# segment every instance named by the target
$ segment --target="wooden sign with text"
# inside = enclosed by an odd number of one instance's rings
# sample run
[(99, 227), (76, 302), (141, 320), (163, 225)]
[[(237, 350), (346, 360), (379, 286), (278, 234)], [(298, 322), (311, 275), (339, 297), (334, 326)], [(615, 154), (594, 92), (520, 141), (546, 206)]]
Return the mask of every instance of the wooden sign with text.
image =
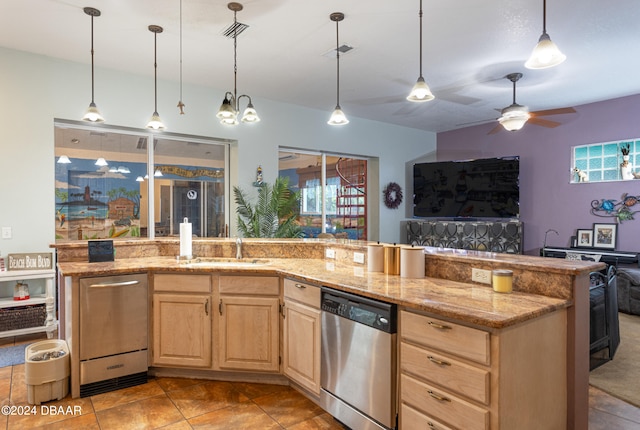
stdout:
[(8, 254), (6, 262), (6, 270), (47, 270), (52, 269), (52, 253), (26, 253), (22, 254)]

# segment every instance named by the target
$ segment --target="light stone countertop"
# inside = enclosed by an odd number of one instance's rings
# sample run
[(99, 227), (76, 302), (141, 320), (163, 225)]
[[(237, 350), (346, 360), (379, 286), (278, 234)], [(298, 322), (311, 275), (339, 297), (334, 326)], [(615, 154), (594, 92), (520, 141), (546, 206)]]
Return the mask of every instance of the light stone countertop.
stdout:
[(510, 294), (495, 293), (489, 285), (462, 282), (432, 277), (417, 279), (403, 278), (397, 275), (386, 275), (382, 273), (368, 272), (366, 265), (342, 263), (334, 260), (307, 258), (269, 258), (268, 264), (251, 266), (233, 267), (218, 266), (214, 267), (191, 267), (187, 264), (179, 262), (175, 257), (154, 256), (148, 257), (117, 259), (113, 262), (92, 263), (82, 262), (61, 262), (58, 266), (61, 276), (88, 277), (147, 272), (202, 273), (273, 275), (289, 277), (317, 285), (330, 287), (393, 303), (409, 308), (431, 313), (440, 317), (490, 329), (500, 329), (518, 324), (554, 311), (571, 306), (571, 300), (515, 291)]

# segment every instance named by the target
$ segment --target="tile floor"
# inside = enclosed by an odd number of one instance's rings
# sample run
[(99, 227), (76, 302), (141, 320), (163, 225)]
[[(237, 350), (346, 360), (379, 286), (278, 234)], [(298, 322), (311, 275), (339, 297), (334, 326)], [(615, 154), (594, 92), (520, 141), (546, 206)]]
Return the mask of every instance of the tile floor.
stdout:
[[(194, 429), (243, 429), (340, 430), (345, 429), (328, 414), (301, 394), (289, 387), (260, 384), (223, 382), (180, 378), (154, 378), (146, 384), (81, 399), (73, 399), (69, 396), (62, 400), (45, 403), (47, 414), (0, 416), (0, 429), (109, 429), (164, 429), (171, 430)], [(628, 404), (592, 387), (589, 394), (589, 430), (635, 430), (640, 428), (640, 409)], [(0, 405), (28, 405), (26, 385), (24, 379), (24, 364), (0, 368)], [(43, 337), (36, 335), (0, 339), (0, 348), (22, 343), (30, 343)], [(36, 411), (41, 412), (41, 408), (36, 406)]]

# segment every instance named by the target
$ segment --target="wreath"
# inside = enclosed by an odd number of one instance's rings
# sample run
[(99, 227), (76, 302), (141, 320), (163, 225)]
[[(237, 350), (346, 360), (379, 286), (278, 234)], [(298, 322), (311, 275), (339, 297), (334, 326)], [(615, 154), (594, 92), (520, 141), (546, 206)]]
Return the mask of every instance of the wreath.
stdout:
[(399, 184), (394, 182), (390, 182), (385, 188), (383, 192), (384, 198), (384, 202), (385, 206), (391, 209), (397, 209), (401, 203), (403, 198), (402, 189)]

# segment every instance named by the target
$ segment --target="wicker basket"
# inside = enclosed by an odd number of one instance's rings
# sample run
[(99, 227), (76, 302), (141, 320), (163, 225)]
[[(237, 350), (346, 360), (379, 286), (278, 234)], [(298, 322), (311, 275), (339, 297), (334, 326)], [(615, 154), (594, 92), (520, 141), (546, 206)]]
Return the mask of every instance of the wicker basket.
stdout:
[(25, 306), (10, 308), (6, 308), (0, 309), (0, 331), (7, 331), (26, 328), (43, 326), (46, 320), (46, 309), (45, 304), (41, 304), (37, 305)]

